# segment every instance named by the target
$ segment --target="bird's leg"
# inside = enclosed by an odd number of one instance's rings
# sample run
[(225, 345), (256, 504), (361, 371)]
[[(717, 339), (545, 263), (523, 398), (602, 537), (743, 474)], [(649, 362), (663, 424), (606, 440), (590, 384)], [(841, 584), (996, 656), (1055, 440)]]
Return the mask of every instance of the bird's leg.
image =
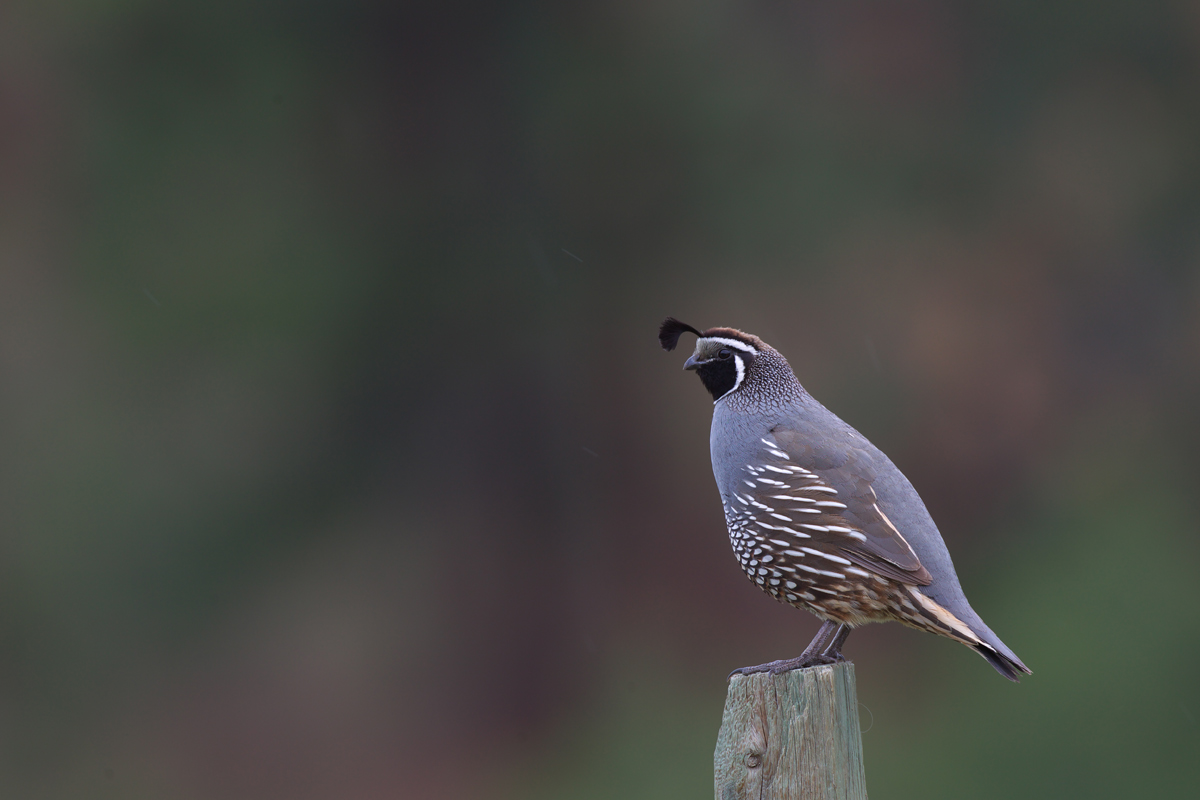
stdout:
[(821, 654), (823, 657), (831, 659), (835, 662), (841, 662), (846, 660), (840, 651), (852, 629), (847, 625), (841, 624), (832, 638)]
[(849, 627), (830, 621), (824, 621), (822, 625), (810, 643), (799, 657), (734, 670), (729, 677), (736, 674), (747, 675), (760, 672), (768, 672), (778, 674), (800, 668), (833, 663), (841, 659), (839, 649), (841, 644), (849, 634)]
[(822, 624), (817, 633), (799, 657), (792, 661), (803, 662), (805, 667), (820, 663), (829, 663), (818, 660), (825, 656), (831, 637), (836, 637), (844, 626), (826, 619)]

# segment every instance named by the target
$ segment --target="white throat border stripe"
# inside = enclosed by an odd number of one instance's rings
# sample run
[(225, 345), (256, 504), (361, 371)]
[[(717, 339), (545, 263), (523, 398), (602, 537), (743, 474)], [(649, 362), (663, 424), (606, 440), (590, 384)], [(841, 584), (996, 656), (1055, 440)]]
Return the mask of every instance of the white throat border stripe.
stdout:
[(703, 342), (715, 342), (751, 354), (756, 355), (760, 352), (750, 345), (735, 339), (720, 337), (703, 337), (698, 341)]
[(735, 384), (732, 388), (715, 401), (714, 404), (738, 389), (745, 378), (745, 367), (741, 356), (733, 354), (737, 376)]

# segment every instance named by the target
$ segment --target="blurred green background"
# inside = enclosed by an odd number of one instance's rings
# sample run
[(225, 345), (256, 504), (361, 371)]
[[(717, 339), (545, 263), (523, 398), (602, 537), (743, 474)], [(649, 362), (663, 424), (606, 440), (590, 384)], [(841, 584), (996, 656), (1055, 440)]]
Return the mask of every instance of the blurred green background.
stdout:
[(708, 463), (708, 395), (654, 339), (662, 317), (749, 329), (781, 349), (811, 392), (887, 451), (918, 487), (941, 527), (974, 607), (1035, 672), (1017, 687), (961, 645), (889, 625), (854, 634), (869, 789), (876, 798), (1183, 797), (1200, 786), (1200, 419), (1200, 7), (1188, 2), (648, 2), (586, 3), (57, 0), (4, 4), (0, 21), (0, 797), (314, 800), (711, 797), (712, 754), (730, 669), (799, 653), (818, 621), (775, 603), (746, 582), (732, 557)]

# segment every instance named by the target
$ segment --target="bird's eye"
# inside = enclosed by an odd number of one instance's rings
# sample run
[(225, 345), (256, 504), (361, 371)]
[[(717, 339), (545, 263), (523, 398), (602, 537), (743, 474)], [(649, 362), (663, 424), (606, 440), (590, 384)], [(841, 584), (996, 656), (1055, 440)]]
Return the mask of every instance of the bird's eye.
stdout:
[(717, 355), (718, 359), (726, 360), (730, 358), (732, 354), (730, 349), (725, 348), (720, 350)]

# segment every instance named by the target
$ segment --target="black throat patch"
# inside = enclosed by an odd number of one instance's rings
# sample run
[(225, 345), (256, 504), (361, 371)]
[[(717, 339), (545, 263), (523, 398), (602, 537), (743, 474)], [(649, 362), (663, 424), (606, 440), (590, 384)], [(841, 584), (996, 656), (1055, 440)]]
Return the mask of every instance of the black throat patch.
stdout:
[(738, 372), (736, 360), (743, 357), (736, 355), (724, 360), (713, 360), (700, 366), (696, 371), (705, 387), (711, 393), (714, 403), (738, 385)]

